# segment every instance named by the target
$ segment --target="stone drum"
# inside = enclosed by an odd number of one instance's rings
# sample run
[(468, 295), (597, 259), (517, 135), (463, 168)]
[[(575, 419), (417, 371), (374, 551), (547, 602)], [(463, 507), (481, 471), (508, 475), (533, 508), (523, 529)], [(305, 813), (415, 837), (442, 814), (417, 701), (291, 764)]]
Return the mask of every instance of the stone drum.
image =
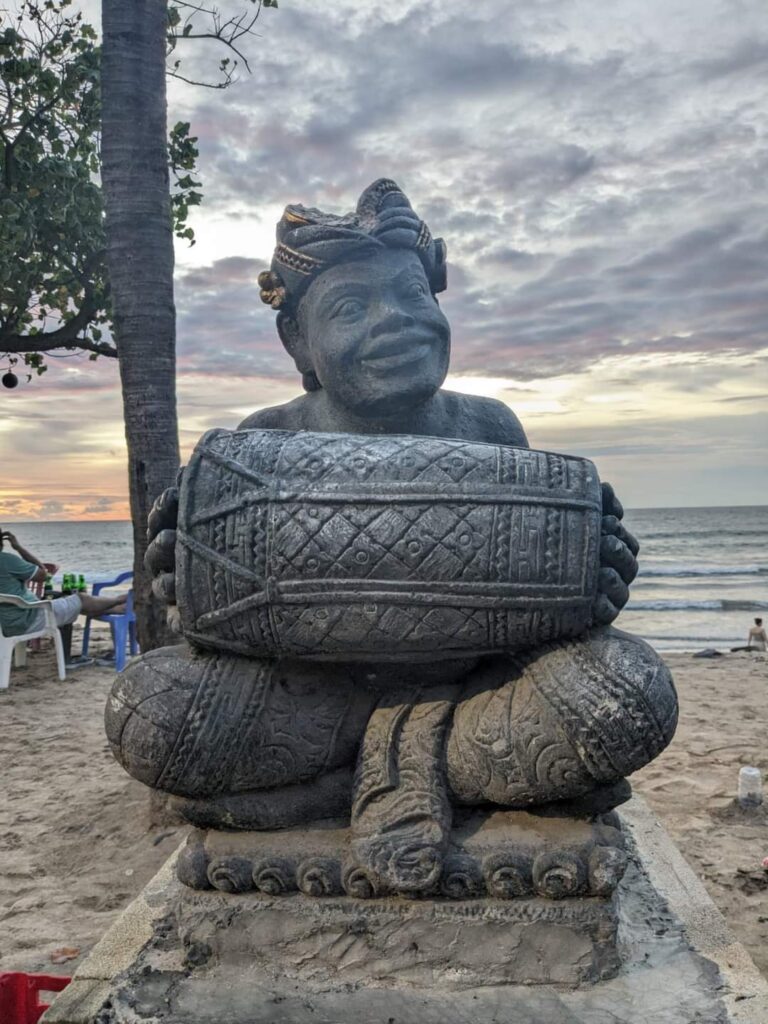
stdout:
[(413, 661), (520, 650), (549, 640), (576, 637), (591, 625), (599, 566), (601, 491), (596, 468), (586, 459), (494, 444), (404, 435), (373, 436), (264, 430), (209, 431), (200, 442), (184, 475), (180, 494), (177, 542), (177, 597), (185, 636), (197, 645), (249, 655)]

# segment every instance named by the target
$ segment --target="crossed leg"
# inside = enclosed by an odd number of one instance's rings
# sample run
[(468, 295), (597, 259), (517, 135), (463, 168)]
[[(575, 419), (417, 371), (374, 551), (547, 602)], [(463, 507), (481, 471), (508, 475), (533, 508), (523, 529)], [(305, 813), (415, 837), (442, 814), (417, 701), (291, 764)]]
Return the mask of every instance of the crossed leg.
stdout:
[(438, 878), (450, 831), (452, 804), (524, 807), (582, 796), (628, 775), (653, 759), (670, 741), (677, 721), (677, 701), (671, 678), (661, 659), (642, 640), (605, 628), (576, 641), (551, 644), (524, 657), (492, 659), (473, 669), (445, 663), (422, 669), (423, 687), (404, 668), (399, 688), (396, 673), (368, 687), (360, 681), (376, 676), (351, 666), (293, 661), (259, 661), (226, 655), (194, 654), (186, 647), (158, 649), (131, 663), (117, 680), (106, 713), (107, 733), (118, 761), (139, 781), (183, 798), (182, 811), (193, 824), (214, 828), (271, 829), (351, 814), (351, 866), (363, 889), (417, 895), (432, 890)]
[(652, 760), (670, 742), (677, 722), (677, 699), (670, 674), (658, 655), (643, 641), (613, 629), (599, 629), (575, 641), (554, 643), (518, 658), (491, 658), (465, 674), (459, 685), (450, 679), (451, 664), (445, 662), (445, 683), (382, 701), (372, 714), (361, 745), (353, 793), (351, 850), (365, 895), (381, 890), (412, 896), (433, 891), (439, 878), (450, 834), (453, 804), (522, 808), (584, 797), (592, 814), (603, 813), (623, 790), (610, 787)]
[(574, 641), (554, 643), (524, 657), (510, 658), (486, 667), (469, 680), (463, 699), (457, 705), (446, 750), (447, 778), (456, 801), (463, 804), (489, 803), (515, 808), (579, 797), (630, 775), (656, 757), (671, 741), (677, 722), (677, 699), (671, 675), (659, 656), (643, 640), (607, 627)]
[(292, 661), (261, 661), (226, 655), (196, 653), (185, 645), (155, 650), (131, 662), (116, 681), (106, 709), (106, 729), (115, 757), (132, 776), (152, 787), (183, 798), (181, 810), (190, 821), (203, 827), (268, 829), (350, 812), (353, 767), (360, 738), (377, 698), (341, 666)]

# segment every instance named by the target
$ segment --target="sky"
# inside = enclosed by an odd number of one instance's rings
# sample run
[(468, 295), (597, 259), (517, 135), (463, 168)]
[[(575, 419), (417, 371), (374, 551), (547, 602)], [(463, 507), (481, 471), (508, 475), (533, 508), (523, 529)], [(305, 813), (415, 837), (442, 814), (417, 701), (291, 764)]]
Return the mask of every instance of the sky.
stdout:
[[(499, 398), (519, 413), (533, 447), (589, 456), (628, 507), (768, 504), (768, 224), (766, 196), (768, 177), (768, 22), (763, 0), (520, 0), (401, 0), (396, 4), (374, 0), (280, 0), (280, 10), (264, 10), (247, 49), (252, 68), (225, 92), (169, 83), (169, 121), (189, 120), (199, 140), (204, 203), (192, 220), (198, 243), (177, 248), (178, 381), (180, 434), (185, 457), (208, 427), (234, 427), (249, 412), (294, 398), (302, 388), (274, 329), (274, 314), (259, 301), (256, 277), (270, 259), (276, 221), (288, 201), (345, 213), (371, 180), (394, 177), (448, 251), (448, 290), (440, 299), (454, 331), (449, 389)], [(0, 396), (0, 517), (5, 520), (127, 518), (127, 479), (117, 364), (68, 355), (51, 359), (47, 374)], [(211, 50), (186, 54), (188, 71), (213, 66)], [(225, 12), (244, 5), (226, 0)], [(95, 3), (86, 12), (98, 23)]]

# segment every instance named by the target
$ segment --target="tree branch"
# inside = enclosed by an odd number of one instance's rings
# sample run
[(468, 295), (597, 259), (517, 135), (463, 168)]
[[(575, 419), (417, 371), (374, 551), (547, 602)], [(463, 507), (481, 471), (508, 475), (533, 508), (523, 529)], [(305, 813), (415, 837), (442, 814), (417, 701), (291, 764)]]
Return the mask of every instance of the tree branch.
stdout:
[(92, 352), (112, 358), (117, 358), (117, 348), (107, 342), (97, 342), (87, 338), (76, 338), (77, 329), (72, 330), (73, 319), (55, 331), (33, 335), (23, 335), (13, 334), (5, 336), (0, 336), (0, 351), (4, 354), (11, 354), (45, 352), (60, 348), (76, 348)]
[[(75, 315), (54, 331), (32, 334), (0, 333), (0, 352), (12, 354), (50, 351), (57, 348), (78, 348), (112, 358), (117, 358), (117, 348), (107, 342), (96, 341), (86, 337), (78, 337), (78, 333), (89, 325), (99, 311), (99, 305), (94, 301), (93, 290), (86, 278), (83, 278), (84, 288), (83, 302)], [(83, 272), (86, 276), (103, 257), (104, 251), (100, 250), (87, 261)], [(74, 274), (79, 277), (79, 272), (73, 267)]]
[(172, 77), (186, 83), (207, 88), (218, 90), (227, 88), (234, 81), (231, 76), (219, 83), (213, 83), (195, 80), (186, 77), (175, 71), (169, 70), (167, 73), (168, 77)]
[(193, 14), (187, 14), (182, 31), (177, 31), (177, 23), (171, 26), (168, 36), (168, 53), (174, 52), (178, 39), (208, 39), (217, 40), (236, 55), (235, 67), (228, 69), (222, 64), (220, 70), (224, 76), (224, 81), (217, 83), (210, 83), (187, 78), (178, 72), (180, 61), (177, 61), (173, 69), (167, 71), (168, 75), (190, 84), (217, 89), (225, 88), (234, 81), (234, 71), (239, 61), (250, 74), (251, 69), (247, 57), (236, 44), (243, 36), (256, 34), (253, 30), (258, 19), (263, 5), (262, 0), (251, 0), (256, 6), (255, 14), (250, 15), (245, 11), (224, 21), (218, 8), (195, 3), (191, 0), (176, 0), (174, 6), (177, 10), (182, 9), (205, 15), (211, 20), (212, 28), (208, 31), (193, 31)]

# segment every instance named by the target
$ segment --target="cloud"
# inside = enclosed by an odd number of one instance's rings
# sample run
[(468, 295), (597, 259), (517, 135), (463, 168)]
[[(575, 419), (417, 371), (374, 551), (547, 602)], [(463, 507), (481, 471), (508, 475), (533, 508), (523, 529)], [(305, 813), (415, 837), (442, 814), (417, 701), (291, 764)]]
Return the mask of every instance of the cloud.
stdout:
[(726, 52), (707, 59), (693, 61), (692, 69), (705, 80), (747, 73), (754, 71), (766, 78), (768, 74), (768, 36), (761, 37), (747, 37), (740, 39)]
[[(563, 0), (532, 13), (495, 2), (471, 13), (459, 2), (406, 4), (395, 9), (349, 1), (322, 8), (300, 2), (259, 24), (269, 47), (226, 101), (210, 93), (195, 104), (193, 121), (200, 134), (208, 209), (244, 213), (299, 200), (341, 212), (352, 207), (362, 187), (382, 173), (399, 179), (435, 234), (446, 237), (451, 261), (448, 293), (442, 303), (453, 321), (455, 370), (473, 373), (557, 374), (586, 368), (601, 356), (621, 351), (753, 352), (765, 336), (768, 314), (764, 285), (768, 269), (763, 186), (768, 165), (758, 132), (763, 44), (750, 28), (759, 24), (754, 5), (744, 4), (741, 26), (722, 28), (712, 5), (685, 5), (674, 14), (655, 1), (641, 14), (631, 2), (601, 26), (602, 47), (581, 28)], [(240, 370), (288, 378), (293, 373), (259, 307), (254, 279), (262, 262), (240, 250), (233, 227), (233, 255), (184, 274), (178, 284), (183, 365), (212, 369), (220, 351), (208, 351), (204, 337), (215, 320), (217, 340)], [(742, 73), (731, 91), (700, 96), (704, 81), (737, 70)]]
[(83, 515), (93, 515), (99, 518), (105, 517), (105, 514), (113, 511), (116, 505), (121, 505), (123, 500), (122, 497), (114, 496), (110, 497), (106, 496), (101, 496), (89, 504), (84, 505), (81, 510)]
[[(589, 442), (612, 467), (640, 473), (639, 493), (651, 487), (656, 467), (684, 451), (701, 460), (700, 439), (740, 430), (759, 406), (768, 323), (767, 115), (764, 101), (768, 52), (764, 5), (756, 0), (733, 0), (726, 17), (720, 0), (622, 0), (600, 7), (599, 27), (585, 5), (560, 0), (514, 5), (498, 0), (468, 6), (465, 0), (338, 0), (332, 5), (293, 0), (261, 16), (258, 36), (247, 41), (254, 71), (224, 93), (170, 84), (170, 120), (189, 120), (199, 140), (203, 206), (191, 212), (199, 244), (179, 249), (176, 288), (180, 426), (185, 452), (208, 425), (233, 425), (256, 407), (288, 400), (300, 390), (295, 368), (276, 337), (274, 314), (259, 301), (256, 279), (272, 248), (275, 222), (286, 202), (298, 201), (340, 213), (353, 208), (361, 190), (378, 176), (394, 176), (449, 252), (449, 289), (439, 300), (453, 326), (453, 374), (513, 404), (524, 403), (541, 442), (562, 447)], [(13, 431), (0, 425), (6, 445), (3, 487), (9, 498), (69, 495), (75, 480), (89, 509), (99, 507), (92, 495), (125, 493), (125, 473), (117, 366), (110, 360), (53, 359), (47, 375), (4, 399)], [(203, 45), (188, 58), (190, 71), (210, 71), (216, 59)], [(632, 420), (635, 437), (622, 439), (607, 410)], [(721, 468), (734, 457), (718, 440), (711, 450)], [(588, 398), (628, 394), (606, 408)], [(746, 444), (751, 466), (759, 463), (755, 447)], [(744, 469), (744, 494), (755, 478)], [(702, 468), (698, 493), (707, 490)]]
[(718, 399), (718, 401), (725, 403), (746, 402), (762, 402), (764, 403), (768, 401), (768, 393), (762, 393), (758, 394), (738, 395)]
[(41, 518), (52, 518), (60, 514), (65, 511), (65, 506), (61, 501), (54, 499), (48, 499), (38, 505), (38, 516)]

